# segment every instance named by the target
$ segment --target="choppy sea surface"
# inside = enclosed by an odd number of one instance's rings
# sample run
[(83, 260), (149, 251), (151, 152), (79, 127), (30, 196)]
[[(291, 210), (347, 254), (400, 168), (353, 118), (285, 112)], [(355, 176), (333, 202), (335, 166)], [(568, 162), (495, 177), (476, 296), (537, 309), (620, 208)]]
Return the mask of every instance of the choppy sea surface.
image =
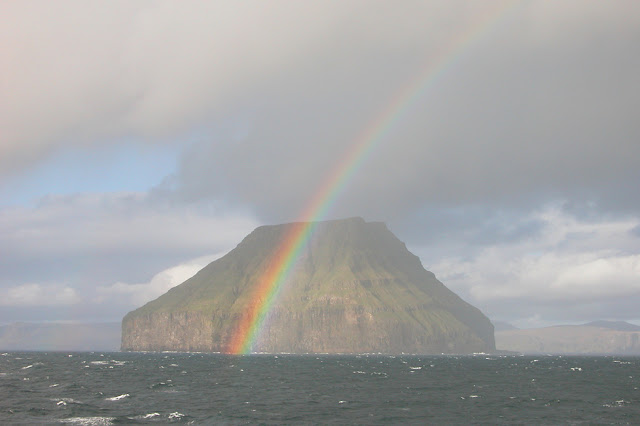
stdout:
[(640, 358), (613, 357), (505, 356), (408, 356), (266, 355), (234, 356), (209, 354), (151, 353), (69, 353), (9, 352), (0, 355), (0, 424), (62, 424), (85, 425), (168, 423), (209, 424), (531, 424), (634, 424), (640, 422)]

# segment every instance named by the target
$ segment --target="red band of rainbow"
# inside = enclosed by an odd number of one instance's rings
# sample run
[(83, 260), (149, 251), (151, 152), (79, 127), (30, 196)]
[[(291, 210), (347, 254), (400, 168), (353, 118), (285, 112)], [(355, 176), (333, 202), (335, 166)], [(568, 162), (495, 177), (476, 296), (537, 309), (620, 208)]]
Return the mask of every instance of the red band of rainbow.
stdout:
[(347, 184), (379, 143), (394, 126), (404, 113), (452, 66), (472, 42), (485, 32), (519, 2), (513, 1), (505, 1), (494, 7), (482, 16), (465, 32), (459, 35), (443, 49), (437, 57), (431, 59), (417, 77), (396, 94), (387, 106), (355, 140), (336, 167), (328, 176), (300, 216), (300, 220), (292, 226), (273, 256), (267, 271), (259, 280), (244, 314), (238, 322), (225, 351), (231, 354), (247, 354), (251, 352), (267, 315), (278, 295), (283, 284), (314, 231), (318, 220), (323, 219)]

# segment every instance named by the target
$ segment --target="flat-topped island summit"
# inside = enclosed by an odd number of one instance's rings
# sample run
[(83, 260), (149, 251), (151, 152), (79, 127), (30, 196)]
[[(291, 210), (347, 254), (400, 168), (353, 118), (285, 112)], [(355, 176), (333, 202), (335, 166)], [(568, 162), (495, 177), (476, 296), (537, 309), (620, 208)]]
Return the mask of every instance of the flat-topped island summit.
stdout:
[[(278, 249), (290, 233), (309, 224), (297, 223), (258, 227), (231, 252), (208, 265), (191, 278), (158, 298), (127, 314), (122, 321), (122, 351), (185, 351), (234, 353), (251, 352), (278, 353), (339, 353), (430, 354), (488, 352), (495, 350), (493, 325), (478, 309), (465, 302), (436, 279), (391, 231), (382, 222), (366, 222), (361, 217), (315, 223), (309, 239), (299, 248), (295, 260), (285, 272), (272, 270), (282, 259)], [(277, 289), (259, 290), (275, 273), (279, 273)]]

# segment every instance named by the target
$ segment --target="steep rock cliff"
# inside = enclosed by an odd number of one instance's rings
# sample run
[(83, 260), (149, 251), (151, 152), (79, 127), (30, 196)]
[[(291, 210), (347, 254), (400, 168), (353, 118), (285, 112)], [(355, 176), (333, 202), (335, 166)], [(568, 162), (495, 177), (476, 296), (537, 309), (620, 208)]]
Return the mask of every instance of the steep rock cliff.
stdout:
[[(479, 310), (465, 302), (439, 282), (432, 273), (425, 270), (417, 257), (381, 223), (367, 222), (360, 218), (320, 222), (304, 249), (271, 308), (253, 348), (254, 352), (323, 353), (465, 353), (495, 350), (493, 326)], [(223, 258), (211, 263), (190, 279), (153, 301), (125, 316), (122, 326), (122, 351), (192, 351), (223, 352), (251, 303), (252, 291), (273, 262), (274, 252), (290, 228), (296, 224), (259, 227)]]

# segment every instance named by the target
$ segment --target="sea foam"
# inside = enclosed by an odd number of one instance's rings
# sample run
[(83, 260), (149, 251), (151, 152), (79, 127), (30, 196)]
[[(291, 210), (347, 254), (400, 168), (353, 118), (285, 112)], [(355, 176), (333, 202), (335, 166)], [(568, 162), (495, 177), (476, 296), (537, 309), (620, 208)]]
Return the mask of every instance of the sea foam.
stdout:
[(120, 400), (130, 396), (129, 394), (123, 394), (118, 396), (107, 398), (105, 398), (105, 400), (114, 401)]

